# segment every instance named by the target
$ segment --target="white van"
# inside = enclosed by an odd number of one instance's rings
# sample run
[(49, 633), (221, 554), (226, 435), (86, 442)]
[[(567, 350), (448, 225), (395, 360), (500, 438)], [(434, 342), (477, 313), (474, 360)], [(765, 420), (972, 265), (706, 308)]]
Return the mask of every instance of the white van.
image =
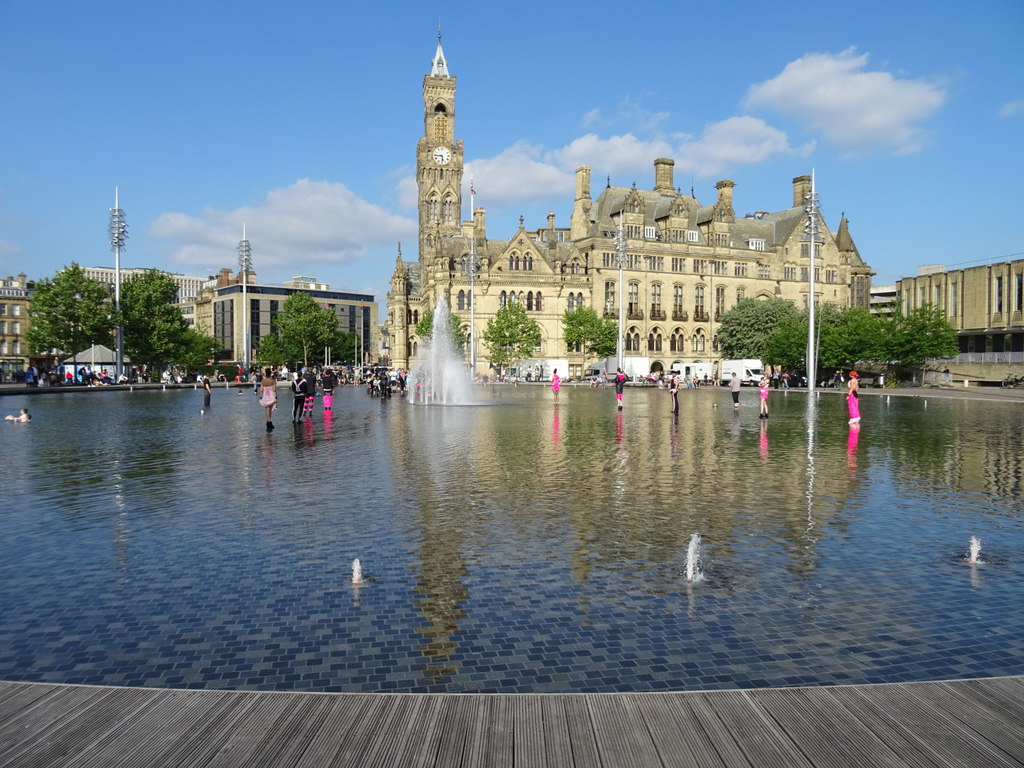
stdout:
[(722, 384), (727, 385), (731, 382), (734, 371), (743, 385), (756, 386), (763, 375), (763, 366), (761, 361), (757, 359), (737, 359), (735, 360), (723, 360), (720, 369), (721, 373), (720, 378)]

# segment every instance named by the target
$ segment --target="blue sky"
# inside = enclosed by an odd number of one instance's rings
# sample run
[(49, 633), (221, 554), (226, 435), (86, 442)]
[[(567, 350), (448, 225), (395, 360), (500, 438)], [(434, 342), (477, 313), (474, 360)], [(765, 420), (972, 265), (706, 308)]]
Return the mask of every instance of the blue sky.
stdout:
[(915, 273), (918, 265), (987, 263), (1023, 253), (1024, 2), (984, 0), (969, 6), (944, 0), (783, 5), (760, 2), (704, 3), (491, 3), (195, 2), (0, 2), (0, 275), (52, 276), (65, 264), (113, 265), (106, 229), (116, 187), (130, 230), (121, 263), (205, 276), (236, 262), (244, 222), (259, 281), (277, 283), (303, 273), (339, 289), (373, 293), (383, 307), (399, 241), (406, 259), (415, 259), (415, 145), (423, 129), (422, 81), (436, 48), (438, 21), (450, 70), (457, 78), (455, 134), (464, 141), (467, 164), (463, 219), (469, 216), (468, 179), (472, 174), (491, 238), (511, 237), (522, 214), (529, 229), (544, 226), (550, 209), (561, 227), (570, 222), (576, 166), (590, 165), (595, 198), (605, 183), (652, 188), (654, 158), (675, 158), (675, 184), (712, 203), (718, 179), (733, 179), (736, 215), (791, 206), (792, 177), (815, 170), (824, 219), (834, 232), (844, 211), (859, 249), (881, 285)]

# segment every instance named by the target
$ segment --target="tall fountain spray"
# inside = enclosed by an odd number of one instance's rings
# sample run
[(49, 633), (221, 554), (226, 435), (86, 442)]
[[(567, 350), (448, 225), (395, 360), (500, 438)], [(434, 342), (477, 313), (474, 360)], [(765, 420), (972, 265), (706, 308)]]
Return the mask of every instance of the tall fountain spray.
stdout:
[(703, 579), (703, 575), (700, 570), (700, 535), (697, 533), (692, 533), (687, 552), (686, 565), (686, 578), (687, 582), (698, 582)]
[(423, 404), (461, 405), (471, 401), (471, 383), (462, 355), (453, 347), (451, 332), (452, 315), (446, 300), (442, 296), (438, 301), (433, 313), (432, 332), (430, 338), (418, 355), (414, 363), (413, 379), (418, 391), (412, 401)]

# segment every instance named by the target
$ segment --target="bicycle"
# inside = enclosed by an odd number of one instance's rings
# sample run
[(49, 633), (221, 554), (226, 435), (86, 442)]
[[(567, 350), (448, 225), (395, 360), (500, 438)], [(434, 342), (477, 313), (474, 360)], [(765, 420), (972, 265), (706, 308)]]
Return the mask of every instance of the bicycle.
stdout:
[(1019, 385), (1024, 383), (1024, 375), (1018, 377), (1014, 376), (1011, 372), (1004, 378), (1000, 384), (1002, 388), (1014, 388)]

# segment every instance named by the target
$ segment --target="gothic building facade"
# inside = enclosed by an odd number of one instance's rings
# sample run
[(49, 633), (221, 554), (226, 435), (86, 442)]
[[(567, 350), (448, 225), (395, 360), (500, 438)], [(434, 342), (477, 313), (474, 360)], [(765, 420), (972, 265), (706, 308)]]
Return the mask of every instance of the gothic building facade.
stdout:
[[(521, 368), (547, 377), (553, 367), (570, 376), (580, 376), (590, 361), (564, 343), (563, 313), (583, 305), (617, 321), (622, 301), (624, 367), (629, 374), (643, 374), (717, 363), (716, 321), (743, 298), (785, 298), (804, 308), (809, 302), (811, 255), (805, 229), (811, 178), (803, 174), (793, 179), (793, 206), (777, 212), (760, 211), (737, 218), (733, 206), (733, 180), (719, 180), (717, 200), (707, 206), (674, 186), (672, 159), (655, 159), (652, 189), (606, 185), (594, 200), (588, 166), (576, 170), (576, 188), (569, 227), (557, 226), (554, 212), (548, 214), (546, 226), (528, 231), (523, 224), (507, 238), (488, 239), (484, 208), (473, 210), (471, 220), (461, 221), (463, 186), (463, 141), (455, 133), (456, 78), (452, 76), (439, 39), (431, 69), (423, 79), (424, 130), (416, 149), (419, 227), (416, 260), (405, 261), (399, 249), (387, 299), (386, 333), (389, 338), (392, 364), (412, 368), (422, 340), (416, 337), (415, 323), (443, 297), (476, 343), (476, 373), (487, 374), (488, 360), (480, 338), (490, 319), (509, 302), (519, 302), (542, 329), (542, 340), (532, 360), (521, 361)], [(856, 249), (844, 214), (835, 233), (821, 221), (814, 261), (814, 301), (869, 308), (871, 271)], [(621, 284), (616, 234), (621, 231), (625, 239)]]

